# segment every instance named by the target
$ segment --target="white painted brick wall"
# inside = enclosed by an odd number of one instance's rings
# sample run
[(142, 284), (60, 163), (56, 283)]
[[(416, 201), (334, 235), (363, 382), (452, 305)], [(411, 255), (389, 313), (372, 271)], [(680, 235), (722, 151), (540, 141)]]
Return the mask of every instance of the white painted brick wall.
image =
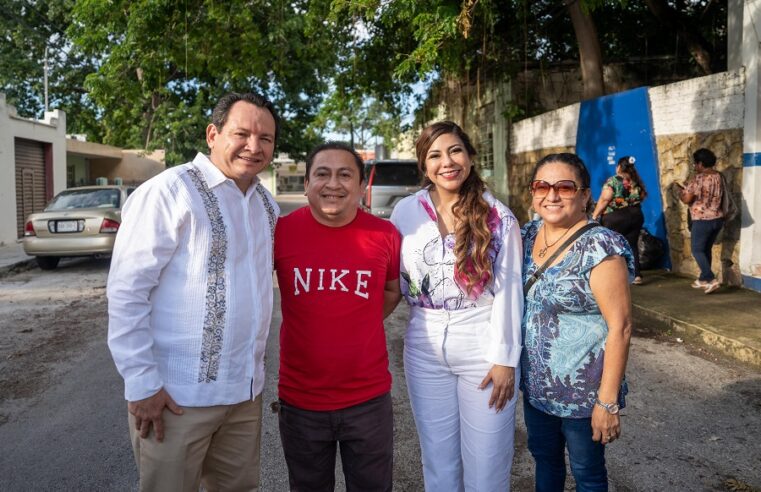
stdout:
[(566, 146), (575, 146), (580, 105), (577, 103), (531, 118), (519, 121), (513, 125), (511, 134), (510, 147), (511, 153), (519, 153), (539, 149)]
[[(649, 93), (655, 136), (685, 134), (743, 128), (744, 122), (744, 92), (745, 80), (744, 67), (740, 69), (711, 75), (649, 89)], [(546, 148), (575, 145), (580, 104), (574, 104), (538, 116), (520, 121), (513, 125), (510, 144), (511, 154)]]
[(738, 69), (649, 89), (654, 130), (655, 136), (681, 134), (743, 128), (744, 108), (744, 88), (745, 82), (744, 69)]

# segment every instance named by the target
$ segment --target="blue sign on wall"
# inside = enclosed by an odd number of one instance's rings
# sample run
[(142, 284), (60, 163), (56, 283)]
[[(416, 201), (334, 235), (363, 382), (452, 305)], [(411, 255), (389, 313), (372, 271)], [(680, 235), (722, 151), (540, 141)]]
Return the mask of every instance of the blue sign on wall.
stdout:
[(648, 194), (641, 207), (645, 218), (644, 229), (663, 240), (666, 250), (662, 266), (666, 268), (671, 267), (660, 188), (658, 162), (647, 88), (640, 88), (628, 91), (581, 102), (577, 134), (576, 151), (586, 164), (591, 174), (592, 195), (595, 200), (599, 199), (603, 184), (609, 177), (614, 175), (618, 159), (627, 155), (634, 156), (636, 160), (635, 166), (643, 181)]

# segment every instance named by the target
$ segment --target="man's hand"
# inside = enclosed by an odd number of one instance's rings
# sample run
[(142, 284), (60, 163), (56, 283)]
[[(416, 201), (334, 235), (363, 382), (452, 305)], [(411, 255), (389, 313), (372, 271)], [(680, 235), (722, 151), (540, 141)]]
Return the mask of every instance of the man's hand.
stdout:
[(152, 396), (142, 400), (132, 402), (128, 402), (128, 410), (135, 418), (135, 428), (140, 434), (141, 439), (148, 436), (152, 424), (153, 425), (157, 441), (162, 442), (164, 437), (163, 419), (162, 415), (165, 407), (175, 414), (179, 415), (183, 414), (183, 410), (175, 403), (166, 390), (162, 388), (161, 390)]
[(479, 389), (485, 389), (491, 381), (493, 388), (489, 401), (489, 408), (495, 408), (497, 412), (501, 411), (512, 398), (514, 393), (515, 379), (515, 368), (507, 366), (503, 366), (494, 364), (482, 382), (479, 386)]

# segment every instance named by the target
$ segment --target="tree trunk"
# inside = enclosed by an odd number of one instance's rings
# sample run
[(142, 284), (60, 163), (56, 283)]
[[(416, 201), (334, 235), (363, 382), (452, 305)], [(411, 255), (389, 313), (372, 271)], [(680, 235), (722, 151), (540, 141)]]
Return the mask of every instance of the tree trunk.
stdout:
[(690, 53), (703, 73), (707, 75), (713, 73), (711, 51), (708, 44), (699, 32), (692, 27), (689, 23), (683, 21), (678, 12), (670, 7), (665, 0), (644, 0), (651, 12), (662, 25), (666, 28), (677, 32), (680, 38), (684, 40)]
[(582, 100), (599, 97), (605, 94), (603, 75), (603, 68), (600, 44), (594, 23), (590, 15), (582, 10), (579, 0), (571, 0), (567, 5), (575, 33), (579, 50), (581, 71), (583, 84)]

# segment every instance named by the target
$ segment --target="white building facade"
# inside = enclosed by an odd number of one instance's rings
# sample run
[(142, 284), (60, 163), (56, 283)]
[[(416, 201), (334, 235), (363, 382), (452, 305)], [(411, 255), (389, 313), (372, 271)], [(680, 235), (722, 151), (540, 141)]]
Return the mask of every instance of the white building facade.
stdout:
[(57, 110), (46, 112), (42, 120), (23, 119), (17, 115), (16, 108), (6, 102), (5, 94), (0, 93), (0, 211), (0, 245), (11, 244), (23, 235), (24, 222), (28, 214), (42, 210), (47, 202), (57, 193), (66, 188), (66, 116), (63, 111)]

